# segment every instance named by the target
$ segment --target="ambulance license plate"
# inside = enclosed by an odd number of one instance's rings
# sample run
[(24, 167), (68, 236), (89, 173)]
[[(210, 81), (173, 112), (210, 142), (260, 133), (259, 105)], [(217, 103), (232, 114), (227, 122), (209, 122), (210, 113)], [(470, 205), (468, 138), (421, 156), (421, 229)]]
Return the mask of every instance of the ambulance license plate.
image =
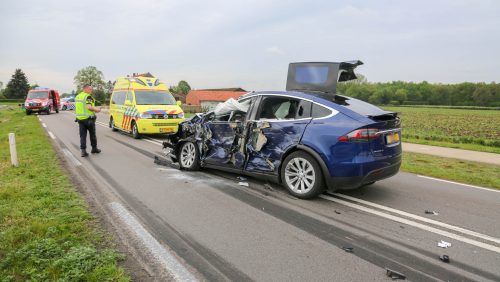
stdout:
[(170, 133), (174, 131), (173, 128), (160, 128), (160, 133)]
[(386, 135), (386, 144), (389, 145), (396, 143), (400, 141), (400, 136), (399, 132), (395, 132), (397, 133), (393, 133)]

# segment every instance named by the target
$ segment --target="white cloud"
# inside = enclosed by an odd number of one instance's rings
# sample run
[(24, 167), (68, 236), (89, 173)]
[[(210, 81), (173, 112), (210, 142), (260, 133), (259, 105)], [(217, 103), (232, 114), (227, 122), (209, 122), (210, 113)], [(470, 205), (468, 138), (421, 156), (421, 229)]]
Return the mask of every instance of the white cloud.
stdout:
[(275, 46), (271, 47), (270, 47), (266, 49), (266, 52), (272, 54), (280, 55), (284, 55), (285, 53), (279, 48)]

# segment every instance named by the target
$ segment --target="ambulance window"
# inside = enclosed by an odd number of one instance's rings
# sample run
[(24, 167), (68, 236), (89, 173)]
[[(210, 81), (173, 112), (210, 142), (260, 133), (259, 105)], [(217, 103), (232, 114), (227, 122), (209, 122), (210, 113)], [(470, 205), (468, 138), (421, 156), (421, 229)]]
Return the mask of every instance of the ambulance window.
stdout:
[(126, 100), (131, 101), (129, 102), (133, 102), (133, 93), (132, 91), (128, 91), (126, 95)]
[(112, 103), (118, 105), (123, 105), (125, 101), (126, 92), (116, 92), (113, 94)]

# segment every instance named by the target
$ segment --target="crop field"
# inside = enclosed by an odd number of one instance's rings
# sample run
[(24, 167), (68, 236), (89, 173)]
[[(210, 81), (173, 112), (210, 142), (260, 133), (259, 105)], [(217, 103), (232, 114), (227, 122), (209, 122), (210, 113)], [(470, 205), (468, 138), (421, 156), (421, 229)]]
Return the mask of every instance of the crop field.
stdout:
[(415, 143), (480, 151), (500, 153), (500, 111), (496, 110), (478, 110), (456, 109), (430, 108), (390, 107), (382, 107), (386, 110), (398, 112), (402, 120), (402, 126), (403, 130), (402, 135), (403, 141)]

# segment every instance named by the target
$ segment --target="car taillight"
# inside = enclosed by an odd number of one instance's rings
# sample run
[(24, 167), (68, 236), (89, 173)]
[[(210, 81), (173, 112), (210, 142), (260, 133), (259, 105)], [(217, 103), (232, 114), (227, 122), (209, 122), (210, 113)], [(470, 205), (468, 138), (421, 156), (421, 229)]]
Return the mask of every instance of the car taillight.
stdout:
[(380, 131), (378, 129), (370, 128), (366, 129), (358, 129), (351, 132), (346, 135), (342, 136), (340, 136), (338, 140), (341, 142), (365, 142), (371, 140), (369, 139), (374, 139), (379, 137), (378, 131)]

